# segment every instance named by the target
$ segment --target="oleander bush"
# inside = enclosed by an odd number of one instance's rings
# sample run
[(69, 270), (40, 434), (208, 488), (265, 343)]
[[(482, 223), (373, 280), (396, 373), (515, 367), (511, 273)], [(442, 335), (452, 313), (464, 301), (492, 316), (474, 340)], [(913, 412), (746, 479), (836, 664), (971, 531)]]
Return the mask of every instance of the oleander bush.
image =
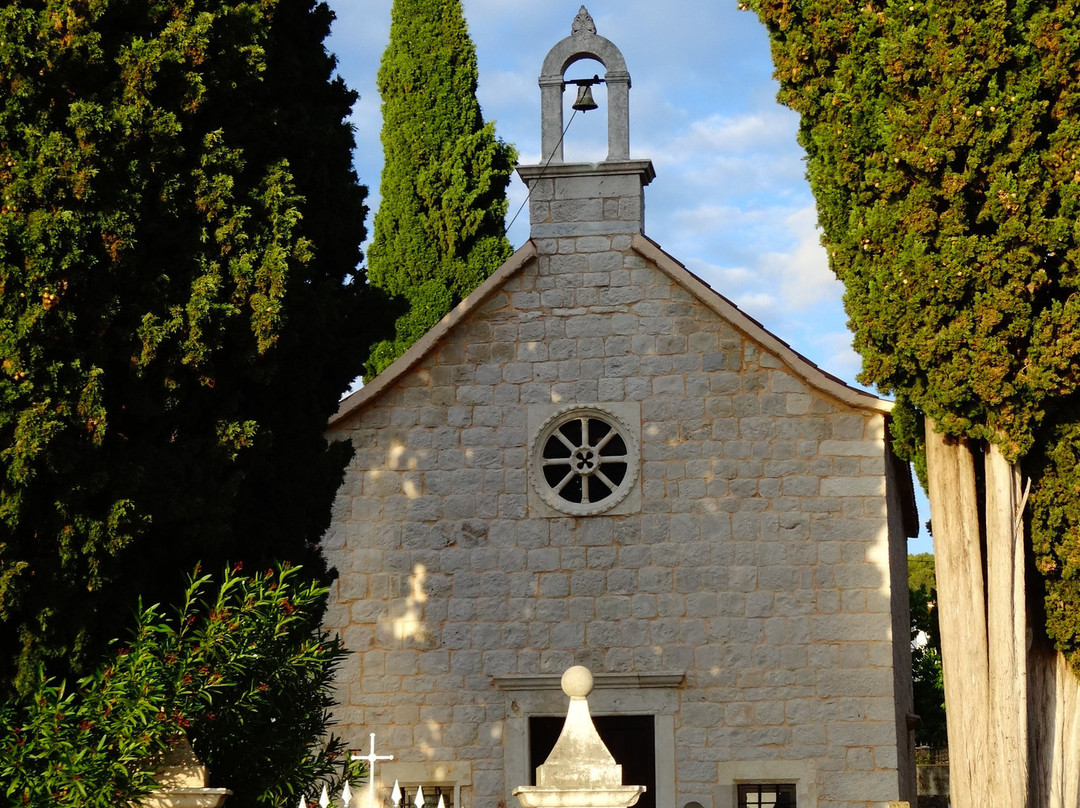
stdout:
[(328, 589), (302, 579), (298, 567), (282, 566), (246, 576), (239, 566), (226, 570), (219, 584), (196, 569), (179, 608), (140, 604), (137, 627), (131, 637), (114, 643), (110, 654), (89, 674), (72, 683), (41, 676), (32, 692), (0, 705), (0, 779), (9, 805), (115, 808), (155, 789), (154, 771), (168, 749), (186, 737), (211, 772), (211, 785), (233, 789), (229, 807), (295, 805), (299, 794), (318, 793), (323, 784), (338, 790), (345, 775), (356, 776), (357, 764), (349, 761), (339, 738), (326, 735), (332, 701), (331, 679), (346, 652), (339, 638), (319, 628)]

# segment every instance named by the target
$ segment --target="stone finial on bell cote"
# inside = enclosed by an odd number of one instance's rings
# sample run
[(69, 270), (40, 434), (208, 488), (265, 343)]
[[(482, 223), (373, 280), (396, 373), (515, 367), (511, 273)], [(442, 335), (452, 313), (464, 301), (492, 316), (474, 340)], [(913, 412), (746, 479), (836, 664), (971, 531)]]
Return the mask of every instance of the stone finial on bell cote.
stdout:
[[(596, 24), (583, 5), (571, 25), (571, 33), (552, 48), (544, 60), (539, 81), (541, 92), (541, 165), (519, 166), (517, 171), (530, 190), (531, 237), (535, 239), (566, 236), (632, 234), (644, 230), (644, 188), (656, 176), (651, 160), (631, 160), (629, 145), (629, 102), (630, 76), (622, 53), (611, 41), (596, 33)], [(564, 163), (563, 158), (563, 94), (567, 83), (566, 72), (574, 63), (586, 59), (597, 60), (605, 69), (603, 80), (607, 89), (608, 155), (602, 163)]]
[(586, 7), (582, 5), (572, 25), (571, 30), (571, 35), (591, 34), (596, 35), (596, 27), (594, 22)]

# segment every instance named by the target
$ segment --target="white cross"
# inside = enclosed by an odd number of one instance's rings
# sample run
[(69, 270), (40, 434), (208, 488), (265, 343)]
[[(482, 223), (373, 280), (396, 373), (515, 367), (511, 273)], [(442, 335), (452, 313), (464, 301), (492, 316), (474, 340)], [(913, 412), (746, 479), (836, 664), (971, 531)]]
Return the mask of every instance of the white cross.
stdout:
[(351, 760), (365, 760), (368, 764), (368, 775), (369, 787), (368, 804), (369, 808), (376, 808), (375, 795), (375, 786), (374, 765), (378, 761), (394, 760), (394, 755), (377, 755), (375, 752), (375, 734), (370, 732), (369, 741), (370, 752), (365, 756), (360, 755), (355, 753), (351, 755)]

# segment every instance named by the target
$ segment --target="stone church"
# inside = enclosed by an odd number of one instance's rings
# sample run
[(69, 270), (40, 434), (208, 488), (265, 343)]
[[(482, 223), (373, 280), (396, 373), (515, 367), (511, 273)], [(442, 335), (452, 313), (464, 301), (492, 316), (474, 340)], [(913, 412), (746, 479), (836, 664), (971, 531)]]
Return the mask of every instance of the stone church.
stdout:
[[(629, 75), (622, 55), (582, 10), (570, 34), (549, 52), (540, 76), (544, 165), (518, 167), (530, 191), (531, 237), (499, 270), (381, 376), (343, 401), (328, 433), (355, 446), (324, 546), (339, 574), (326, 624), (355, 652), (339, 675), (338, 731), (357, 749), (366, 749), (370, 732), (394, 759), (378, 767), (379, 780), (442, 795), (447, 808), (511, 808), (554, 742), (567, 707), (559, 676), (573, 664), (593, 671), (592, 713), (628, 784), (648, 786), (639, 806), (673, 808), (884, 806), (915, 798), (905, 540), (917, 529), (910, 473), (891, 453), (886, 438), (890, 405), (825, 373), (718, 294), (644, 234), (644, 189), (655, 176), (651, 161), (629, 158)], [(599, 164), (564, 163), (561, 141), (566, 70), (580, 59), (597, 59), (605, 69), (610, 154)]]

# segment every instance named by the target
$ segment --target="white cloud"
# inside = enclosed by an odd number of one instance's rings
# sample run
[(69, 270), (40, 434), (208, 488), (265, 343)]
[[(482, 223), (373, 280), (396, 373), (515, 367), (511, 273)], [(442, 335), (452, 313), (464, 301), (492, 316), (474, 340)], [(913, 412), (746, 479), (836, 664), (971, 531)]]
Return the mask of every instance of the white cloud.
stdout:
[(754, 274), (751, 269), (744, 267), (733, 267), (729, 268), (715, 267), (705, 267), (706, 273), (716, 278), (720, 285), (717, 289), (731, 289), (744, 288), (753, 283)]
[(763, 275), (777, 280), (785, 305), (796, 310), (804, 310), (815, 305), (824, 299), (840, 299), (843, 292), (842, 285), (829, 268), (827, 255), (820, 243), (820, 231), (816, 225), (816, 209), (811, 205), (788, 216), (784, 223), (788, 232), (795, 240), (794, 248), (785, 252), (770, 252), (762, 255), (760, 265)]
[(760, 153), (765, 150), (788, 150), (793, 141), (797, 123), (792, 114), (777, 107), (747, 114), (733, 115), (712, 114), (691, 124), (688, 132), (674, 140), (667, 156), (704, 151), (741, 155), (749, 153)]
[(758, 291), (747, 293), (740, 293), (736, 295), (733, 301), (738, 308), (755, 319), (760, 321), (770, 313), (775, 311), (778, 300), (772, 295), (765, 292)]
[(852, 347), (852, 335), (846, 331), (820, 333), (815, 339), (815, 343), (822, 349), (823, 354), (827, 355), (828, 368), (835, 374), (847, 378), (853, 379), (861, 369), (861, 358)]

